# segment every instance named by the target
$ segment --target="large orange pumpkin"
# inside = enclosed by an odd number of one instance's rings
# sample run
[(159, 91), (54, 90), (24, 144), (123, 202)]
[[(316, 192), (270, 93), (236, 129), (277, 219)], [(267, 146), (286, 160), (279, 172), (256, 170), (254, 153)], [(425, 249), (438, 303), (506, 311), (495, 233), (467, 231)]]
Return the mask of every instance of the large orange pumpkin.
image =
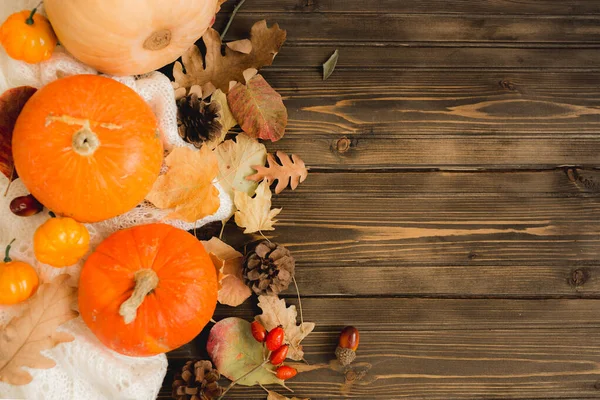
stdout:
[(203, 246), (194, 236), (184, 231), (165, 224), (151, 224), (138, 226), (117, 232), (102, 242), (88, 259), (82, 270), (79, 285), (79, 311), (84, 321), (103, 344), (120, 353), (132, 356), (148, 356), (166, 352), (186, 344), (198, 335), (211, 318), (216, 307), (218, 287), (215, 267)]
[(13, 133), (12, 146), (15, 166), (20, 178), (32, 194), (43, 204), (55, 213), (74, 218), (81, 222), (94, 222), (110, 218), (126, 212), (142, 201), (150, 190), (159, 173), (163, 158), (163, 149), (156, 117), (146, 102), (130, 88), (112, 79), (95, 75), (78, 75), (57, 80), (40, 89), (26, 104), (18, 119)]

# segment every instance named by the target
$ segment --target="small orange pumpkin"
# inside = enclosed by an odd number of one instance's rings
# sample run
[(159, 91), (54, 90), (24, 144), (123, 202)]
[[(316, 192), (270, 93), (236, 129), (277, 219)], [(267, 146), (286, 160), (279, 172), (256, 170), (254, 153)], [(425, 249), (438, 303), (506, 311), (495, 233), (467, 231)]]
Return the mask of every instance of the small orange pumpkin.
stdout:
[(19, 303), (31, 297), (35, 292), (39, 284), (39, 278), (32, 266), (24, 262), (16, 261), (12, 261), (9, 254), (11, 247), (15, 240), (13, 240), (6, 248), (4, 262), (0, 267), (0, 305), (10, 305)]
[(130, 356), (148, 356), (170, 351), (187, 343), (197, 336), (212, 317), (216, 306), (218, 289), (216, 271), (211, 259), (200, 242), (192, 234), (165, 224), (151, 224), (138, 226), (116, 232), (103, 241), (86, 261), (81, 273), (79, 285), (79, 311), (85, 323), (103, 344), (115, 351)]
[(34, 233), (34, 252), (38, 261), (59, 268), (73, 265), (79, 261), (87, 252), (89, 248), (90, 235), (86, 227), (71, 218), (59, 218), (53, 217), (41, 225)]
[(11, 58), (33, 64), (41, 62), (50, 58), (57, 44), (57, 38), (48, 19), (41, 15), (36, 13), (37, 7), (32, 10), (26, 10), (10, 15), (0, 28), (0, 42), (8, 54)]
[(95, 75), (77, 75), (52, 82), (36, 92), (25, 105), (18, 119), (13, 132), (12, 147), (15, 166), (19, 176), (32, 195), (48, 208), (61, 215), (71, 217), (80, 222), (95, 222), (111, 218), (130, 210), (145, 198), (159, 174), (163, 159), (163, 149), (156, 117), (147, 103), (129, 87), (112, 79)]

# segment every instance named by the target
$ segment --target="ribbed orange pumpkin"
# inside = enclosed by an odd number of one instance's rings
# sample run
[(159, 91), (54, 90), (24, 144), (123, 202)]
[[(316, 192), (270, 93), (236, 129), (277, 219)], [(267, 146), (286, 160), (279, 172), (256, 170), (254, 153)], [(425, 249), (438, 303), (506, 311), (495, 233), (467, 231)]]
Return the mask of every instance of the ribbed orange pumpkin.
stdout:
[(117, 352), (131, 356), (148, 356), (166, 352), (186, 344), (198, 335), (211, 318), (216, 307), (218, 287), (215, 267), (203, 246), (194, 236), (184, 231), (165, 224), (151, 224), (138, 226), (117, 232), (103, 241), (88, 259), (82, 270), (79, 285), (79, 311), (84, 321), (103, 344)]
[(128, 211), (142, 201), (150, 190), (159, 173), (163, 158), (163, 149), (156, 117), (146, 102), (130, 88), (112, 79), (95, 75), (78, 75), (57, 80), (40, 89), (26, 104), (18, 119), (13, 133), (12, 146), (14, 161), (18, 174), (33, 196), (55, 213), (70, 217), (82, 222), (94, 222), (110, 218)]

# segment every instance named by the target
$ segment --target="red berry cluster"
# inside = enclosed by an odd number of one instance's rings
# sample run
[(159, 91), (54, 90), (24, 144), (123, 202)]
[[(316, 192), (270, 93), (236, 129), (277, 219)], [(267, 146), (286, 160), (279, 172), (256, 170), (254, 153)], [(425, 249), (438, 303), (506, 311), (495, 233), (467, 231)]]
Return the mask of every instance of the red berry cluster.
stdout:
[(285, 333), (284, 329), (280, 326), (268, 331), (265, 328), (260, 322), (254, 321), (251, 325), (251, 332), (253, 337), (260, 343), (264, 343), (267, 349), (270, 353), (269, 360), (272, 365), (277, 366), (276, 374), (277, 378), (284, 380), (290, 379), (297, 375), (297, 370), (293, 367), (282, 365), (286, 358), (290, 346), (284, 343)]

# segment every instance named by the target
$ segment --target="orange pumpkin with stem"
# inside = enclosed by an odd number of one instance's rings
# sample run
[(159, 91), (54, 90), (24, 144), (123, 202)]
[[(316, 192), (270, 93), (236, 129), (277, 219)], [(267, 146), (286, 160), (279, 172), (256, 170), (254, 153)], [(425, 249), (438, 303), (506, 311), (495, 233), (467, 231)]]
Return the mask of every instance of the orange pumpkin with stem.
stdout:
[(216, 271), (211, 259), (200, 242), (192, 234), (165, 224), (151, 224), (138, 226), (117, 232), (103, 241), (87, 260), (82, 270), (79, 285), (79, 310), (83, 320), (103, 344), (117, 352), (131, 356), (148, 356), (166, 352), (181, 346), (196, 337), (212, 317), (216, 306), (218, 289)]
[(12, 14), (0, 27), (0, 42), (9, 56), (14, 59), (21, 60), (32, 64), (41, 62), (50, 58), (57, 44), (57, 38), (48, 19), (37, 13), (37, 7), (30, 11), (26, 10)]
[(38, 261), (52, 266), (56, 268), (60, 268), (73, 265), (79, 261), (88, 251), (89, 247), (90, 236), (86, 227), (71, 218), (58, 218), (51, 212), (51, 218), (41, 225), (34, 233), (34, 252)]
[(95, 222), (111, 218), (129, 210), (141, 202), (150, 190), (160, 171), (163, 158), (163, 149), (156, 117), (146, 102), (130, 88), (112, 79), (95, 75), (77, 75), (52, 82), (36, 92), (26, 104), (18, 118), (13, 134), (12, 147), (15, 166), (20, 177), (33, 196), (48, 208), (61, 215), (71, 217), (80, 222)]
[(4, 262), (0, 267), (0, 305), (9, 305), (16, 304), (25, 300), (32, 296), (35, 292), (39, 284), (39, 278), (32, 266), (24, 262), (14, 261), (10, 258), (10, 249), (15, 240), (14, 238), (6, 248)]

